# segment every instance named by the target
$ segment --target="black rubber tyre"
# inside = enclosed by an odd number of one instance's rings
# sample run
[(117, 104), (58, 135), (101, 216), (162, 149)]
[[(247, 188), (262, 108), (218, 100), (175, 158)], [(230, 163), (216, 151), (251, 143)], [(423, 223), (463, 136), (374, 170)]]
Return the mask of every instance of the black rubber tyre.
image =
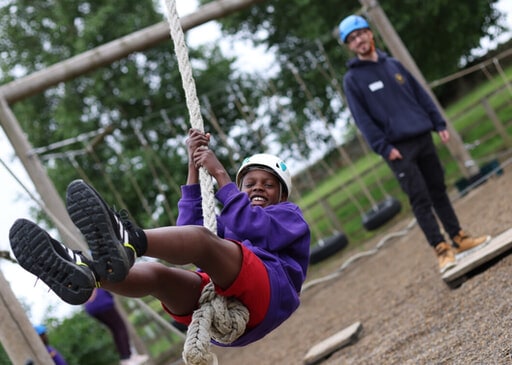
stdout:
[(312, 248), (310, 252), (310, 264), (314, 264), (326, 259), (331, 256), (345, 248), (348, 244), (348, 239), (344, 233), (338, 233), (328, 238), (319, 241), (317, 245)]
[(374, 208), (363, 214), (362, 221), (364, 228), (370, 231), (376, 229), (380, 227), (391, 219), (400, 212), (402, 206), (401, 205), (400, 201), (393, 197), (388, 197)]

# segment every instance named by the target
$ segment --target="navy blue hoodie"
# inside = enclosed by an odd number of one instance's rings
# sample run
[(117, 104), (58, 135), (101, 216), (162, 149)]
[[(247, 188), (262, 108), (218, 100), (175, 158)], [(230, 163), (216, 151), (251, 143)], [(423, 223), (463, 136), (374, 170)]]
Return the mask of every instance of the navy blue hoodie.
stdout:
[(394, 143), (435, 131), (441, 131), (446, 129), (446, 123), (433, 101), (421, 85), (399, 61), (389, 56), (382, 51), (378, 50), (378, 62), (362, 60), (355, 58), (348, 62), (348, 72), (344, 75), (343, 83), (348, 105), (358, 127), (373, 150), (387, 159)]

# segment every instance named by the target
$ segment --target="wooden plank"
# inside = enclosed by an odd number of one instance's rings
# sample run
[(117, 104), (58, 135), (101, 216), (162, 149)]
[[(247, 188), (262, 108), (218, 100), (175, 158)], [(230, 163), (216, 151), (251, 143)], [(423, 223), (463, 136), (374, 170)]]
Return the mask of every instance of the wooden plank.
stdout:
[(486, 263), (512, 249), (512, 227), (494, 238), (487, 244), (482, 247), (459, 259), (456, 266), (443, 274), (442, 278), (445, 282), (450, 283), (455, 281)]
[(314, 364), (341, 348), (354, 342), (358, 337), (362, 329), (362, 325), (359, 321), (315, 345), (309, 350), (304, 359), (304, 364), (309, 365)]

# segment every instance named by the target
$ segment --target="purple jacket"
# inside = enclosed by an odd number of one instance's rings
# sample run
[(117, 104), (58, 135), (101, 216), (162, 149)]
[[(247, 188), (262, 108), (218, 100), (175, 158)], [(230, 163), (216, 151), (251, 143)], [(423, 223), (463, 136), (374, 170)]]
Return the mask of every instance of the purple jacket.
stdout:
[[(305, 220), (299, 207), (291, 202), (285, 202), (263, 208), (251, 206), (250, 201), (247, 194), (240, 191), (234, 183), (230, 183), (221, 188), (216, 194), (216, 198), (223, 206), (220, 214), (217, 218), (217, 235), (221, 237), (239, 241), (258, 256), (263, 262), (269, 274), (270, 286), (271, 290), (269, 308), (264, 320), (257, 326), (247, 331), (229, 346), (243, 346), (260, 339), (277, 327), (291, 315), (299, 307), (299, 294), (306, 275), (309, 260), (310, 238), (309, 227)], [(203, 225), (200, 186), (195, 184), (182, 186), (182, 197), (178, 203), (179, 213), (177, 225)]]
[(51, 346), (47, 345), (45, 346), (47, 350), (55, 364), (56, 365), (67, 365), (67, 363), (59, 352)]
[(88, 314), (92, 316), (103, 311), (112, 309), (115, 305), (113, 295), (109, 292), (105, 290), (100, 288), (96, 288), (93, 293), (91, 297), (85, 304), (85, 309)]

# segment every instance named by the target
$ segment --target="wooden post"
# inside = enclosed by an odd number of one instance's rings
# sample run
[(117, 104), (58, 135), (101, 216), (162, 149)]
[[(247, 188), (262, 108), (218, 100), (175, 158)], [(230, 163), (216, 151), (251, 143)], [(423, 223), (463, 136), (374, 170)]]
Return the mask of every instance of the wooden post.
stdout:
[(497, 70), (505, 84), (508, 90), (512, 97), (512, 86), (505, 73), (503, 69), (500, 64), (499, 60), (496, 57), (495, 59), (494, 57), (493, 62)]
[[(128, 318), (128, 315), (120, 302), (120, 298), (116, 294), (114, 297), (115, 306), (124, 321), (126, 326), (130, 337), (130, 342), (135, 348), (138, 354), (146, 354), (150, 355), (148, 349), (144, 343), (138, 335), (135, 328)], [(151, 365), (153, 362), (151, 359)]]
[(405, 66), (424, 87), (437, 106), (443, 117), (447, 122), (447, 129), (451, 135), (450, 142), (446, 145), (457, 162), (459, 168), (463, 175), (467, 177), (477, 174), (480, 170), (465, 148), (462, 140), (460, 136), (449, 121), (442, 107), (423, 76), (401, 39), (392, 26), (377, 0), (360, 0), (360, 3), (365, 7), (369, 17), (379, 32), (390, 51), (392, 55), (402, 62)]
[(39, 336), (38, 336), (20, 304), (11, 289), (8, 283), (0, 270), (0, 341), (6, 352), (13, 364), (24, 364), (28, 359), (32, 359), (36, 365), (52, 364), (53, 361), (44, 346)]
[(32, 147), (19, 125), (12, 111), (4, 98), (0, 95), (0, 121), (18, 157), (19, 157), (44, 204), (44, 209), (58, 229), (62, 239), (68, 247), (86, 252), (89, 250), (81, 235), (70, 219), (63, 201), (41, 163), (37, 155), (31, 153)]
[(494, 125), (494, 126), (508, 148), (512, 146), (512, 139), (507, 132), (503, 124), (500, 120), (498, 116), (495, 111), (490, 104), (487, 98), (481, 98), (481, 103), (482, 103), (486, 113)]
[(322, 198), (321, 197), (320, 202), (320, 203), (331, 224), (337, 232), (342, 232), (343, 230), (339, 221), (339, 220), (331, 207), (326, 199)]

